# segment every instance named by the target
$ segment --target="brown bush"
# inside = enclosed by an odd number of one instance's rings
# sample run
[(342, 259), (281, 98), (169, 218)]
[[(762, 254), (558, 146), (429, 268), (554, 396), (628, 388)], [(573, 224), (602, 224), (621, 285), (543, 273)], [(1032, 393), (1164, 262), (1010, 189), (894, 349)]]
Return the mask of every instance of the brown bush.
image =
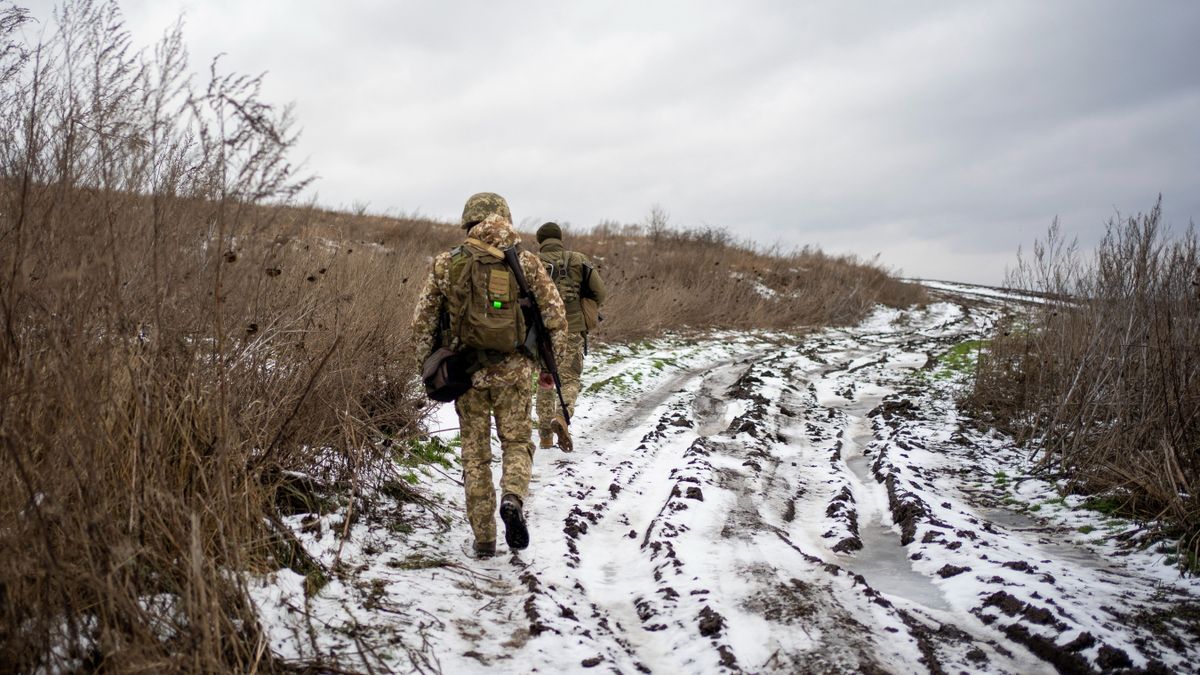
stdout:
[(0, 661), (9, 668), (224, 671), (277, 670), (238, 577), (228, 571), (286, 563), (320, 575), (278, 528), (277, 497), (296, 469), (328, 484), (358, 485), (376, 466), (371, 439), (412, 429), (419, 409), (404, 361), (403, 331), (411, 304), (403, 271), (423, 266), (420, 254), (355, 255), (349, 245), (303, 240), (301, 233), (330, 216), (316, 209), (255, 207), (256, 201), (287, 199), (306, 184), (285, 158), (292, 141), (287, 114), (260, 101), (257, 79), (223, 74), (216, 63), (204, 89), (189, 85), (179, 32), (168, 35), (150, 58), (133, 51), (114, 5), (81, 1), (65, 4), (45, 42), (26, 48), (15, 39), (24, 13), (9, 6), (0, 17), (6, 45), (0, 72), (0, 453)]
[(599, 334), (604, 339), (628, 339), (673, 330), (777, 328), (794, 329), (806, 326), (845, 325), (859, 320), (878, 303), (905, 307), (925, 300), (921, 287), (900, 282), (882, 268), (849, 256), (833, 257), (809, 248), (790, 253), (764, 252), (733, 239), (726, 231), (712, 228), (685, 230), (661, 228), (644, 237), (641, 228), (601, 226), (578, 236), (567, 235), (568, 245), (594, 256), (612, 293)]
[(1157, 519), (1190, 534), (1186, 544), (1194, 557), (1200, 545), (1200, 505), (1194, 500), (1200, 481), (1200, 303), (1191, 282), (1199, 261), (1194, 227), (1174, 238), (1162, 225), (1160, 203), (1148, 213), (1108, 223), (1107, 234), (1091, 259), (1081, 256), (1073, 243), (1065, 242), (1055, 223), (1046, 241), (1036, 245), (1032, 259), (1022, 260), (1009, 285), (1048, 293), (1048, 302), (1004, 325), (981, 360), (975, 387), (969, 401), (981, 415), (1040, 447), (1041, 467), (1061, 471), (1081, 490), (1106, 493), (1123, 503), (1129, 513)]

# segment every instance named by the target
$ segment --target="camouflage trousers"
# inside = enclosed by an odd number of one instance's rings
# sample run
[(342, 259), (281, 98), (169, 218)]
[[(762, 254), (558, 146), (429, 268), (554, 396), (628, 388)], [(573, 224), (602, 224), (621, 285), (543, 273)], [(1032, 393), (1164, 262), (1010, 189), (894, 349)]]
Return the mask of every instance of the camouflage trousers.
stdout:
[[(563, 396), (567, 406), (568, 414), (574, 416), (575, 404), (581, 388), (581, 376), (584, 358), (584, 338), (582, 333), (568, 333), (564, 362), (558, 364)], [(543, 389), (538, 387), (536, 397), (536, 405), (539, 434), (545, 436), (551, 434), (551, 423), (560, 408), (555, 388)]]
[(531, 437), (532, 427), (530, 407), (532, 381), (522, 377), (516, 385), (470, 389), (457, 400), (455, 405), (459, 420), (467, 517), (477, 541), (496, 541), (496, 495), (492, 475), (491, 422), (494, 415), (502, 453), (502, 472), (500, 487), (502, 494), (512, 493), (525, 500), (531, 475), (534, 447)]

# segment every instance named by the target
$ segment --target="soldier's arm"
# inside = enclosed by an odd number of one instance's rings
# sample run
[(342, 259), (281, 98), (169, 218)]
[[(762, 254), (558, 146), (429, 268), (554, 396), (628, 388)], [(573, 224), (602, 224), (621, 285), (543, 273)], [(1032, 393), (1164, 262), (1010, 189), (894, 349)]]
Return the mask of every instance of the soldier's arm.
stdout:
[(550, 333), (556, 361), (564, 364), (566, 357), (565, 352), (568, 334), (565, 307), (557, 288), (542, 266), (537, 256), (524, 250), (521, 255), (522, 265), (531, 290), (541, 311), (543, 322)]
[(590, 260), (591, 273), (588, 278), (588, 286), (592, 298), (596, 301), (598, 305), (603, 305), (607, 297), (607, 291), (605, 285), (598, 269)]
[(418, 298), (410, 329), (413, 342), (413, 353), (418, 371), (422, 362), (432, 352), (439, 325), (439, 319), (445, 296), (438, 282), (438, 275), (441, 259), (440, 255), (436, 260), (431, 271)]

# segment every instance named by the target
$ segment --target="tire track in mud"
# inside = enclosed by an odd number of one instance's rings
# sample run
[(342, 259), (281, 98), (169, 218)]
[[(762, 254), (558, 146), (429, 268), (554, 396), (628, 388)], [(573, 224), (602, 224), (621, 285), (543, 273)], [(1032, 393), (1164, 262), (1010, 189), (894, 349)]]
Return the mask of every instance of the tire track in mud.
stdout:
[[(590, 451), (565, 455), (553, 462), (555, 491), (538, 497), (532, 516), (548, 530), (557, 517), (537, 504), (554, 505), (562, 525), (561, 545), (555, 565), (541, 565), (544, 550), (530, 567), (533, 578), (559, 576), (558, 592), (569, 585), (569, 592), (546, 593), (543, 584), (531, 589), (526, 604), (540, 618), (544, 613), (533, 608), (542, 607), (580, 623), (575, 635), (595, 644), (596, 656), (582, 664), (588, 667), (604, 663), (621, 671), (651, 672), (639, 657), (645, 645), (638, 642), (639, 604), (636, 598), (628, 603), (609, 603), (605, 599), (621, 596), (603, 591), (603, 585), (626, 573), (628, 564), (620, 555), (605, 562), (602, 554), (580, 551), (580, 542), (609, 542), (599, 550), (623, 551), (640, 539), (647, 513), (658, 510), (667, 497), (656, 483), (659, 476), (675, 474), (682, 452), (676, 445), (695, 425), (687, 411), (690, 402), (715, 373), (744, 369), (754, 349), (699, 367), (687, 369), (671, 376), (643, 395), (621, 416), (602, 420), (588, 430)], [(724, 404), (721, 400), (711, 400), (712, 415), (718, 415)]]
[[(803, 551), (780, 526), (795, 518), (795, 500), (804, 490), (779, 470), (785, 460), (770, 447), (786, 443), (779, 420), (808, 416), (803, 411), (775, 405), (762, 393), (763, 377), (785, 372), (794, 382), (807, 379), (786, 366), (786, 351), (776, 350), (737, 367), (713, 370), (690, 398), (684, 392), (664, 408), (656, 428), (641, 438), (636, 450), (654, 458), (609, 487), (609, 494), (587, 507), (581, 506), (596, 490), (584, 488), (566, 521), (565, 534), (581, 544), (569, 543), (570, 564), (593, 583), (580, 591), (606, 599), (589, 605), (592, 616), (600, 619), (638, 671), (794, 669), (836, 672), (885, 672), (880, 655), (926, 664), (930, 673), (941, 671), (929, 628), (904, 610), (898, 610), (861, 578)], [(696, 528), (699, 541), (735, 542), (743, 551), (734, 557), (734, 570), (752, 580), (737, 594), (704, 588), (726, 565), (707, 567), (678, 545)], [(739, 663), (738, 654), (747, 652), (741, 623), (755, 615), (794, 629), (801, 619), (820, 637), (799, 649), (782, 644)], [(878, 606), (891, 610), (883, 634), (908, 632), (909, 652), (897, 652), (878, 640)], [(701, 512), (706, 490), (722, 494), (727, 503), (709, 518), (688, 518), (688, 511)], [(854, 358), (835, 366), (817, 365), (819, 376), (864, 368)], [(720, 415), (732, 399), (745, 402), (745, 410), (726, 425)], [(800, 388), (792, 384), (779, 393), (781, 399), (799, 401)], [(663, 389), (680, 387), (690, 373), (669, 382)], [(704, 533), (703, 522), (720, 524), (714, 531)], [(844, 579), (840, 585), (828, 583), (830, 574)], [(797, 558), (780, 565), (781, 554)], [(804, 569), (806, 580), (791, 574)], [(728, 606), (727, 595), (739, 596)], [(650, 400), (660, 404), (670, 396)]]
[[(914, 571), (907, 550), (931, 512), (890, 463), (876, 436), (877, 427), (907, 410), (890, 389), (875, 382), (880, 370), (913, 370), (929, 364), (932, 354), (980, 329), (967, 310), (910, 329), (859, 334), (836, 330), (810, 340), (802, 349), (780, 348), (710, 368), (687, 370), (665, 382), (627, 418), (613, 420), (595, 436), (626, 433), (615, 448), (635, 447), (613, 466), (598, 462), (585, 472), (564, 465), (559, 475), (575, 481), (574, 501), (564, 521), (566, 567), (571, 569), (575, 597), (562, 598), (573, 616), (588, 615), (598, 639), (599, 661), (621, 671), (894, 671), (1050, 671), (1052, 665), (1017, 644), (1013, 629), (996, 632), (985, 614), (954, 612), (930, 576)], [(827, 484), (813, 484), (803, 462), (824, 462)], [(657, 414), (659, 423), (639, 438), (629, 432)], [(828, 526), (819, 539), (809, 535), (814, 520)]]
[[(919, 340), (898, 335), (860, 336), (857, 349), (872, 343), (885, 353), (864, 365), (856, 358), (848, 365), (823, 370), (812, 392), (816, 397), (812, 418), (823, 408), (839, 427), (832, 462), (844, 462), (847, 483), (832, 499), (827, 515), (843, 524), (843, 538), (832, 550), (848, 554), (839, 564), (862, 575), (870, 583), (906, 600), (905, 622), (923, 643), (924, 665), (937, 673), (940, 659), (957, 667), (1001, 672), (1047, 670), (1066, 672), (1164, 672), (1164, 661), (1181, 653), (1179, 635), (1133, 635), (1120, 624), (1122, 614), (1091, 598), (1090, 587), (1123, 584), (1130, 574), (1094, 558), (1077, 570), (1082, 551), (1068, 544), (1053, 545), (1041, 538), (1035, 543), (993, 521), (1032, 519), (1001, 508), (979, 509), (934, 467), (917, 465), (909, 456), (935, 452), (962, 461), (966, 435), (963, 428), (941, 440), (932, 432), (945, 422), (925, 408), (932, 399), (884, 371), (899, 351), (944, 349), (980, 332), (965, 321), (949, 321)], [(1143, 580), (1141, 592), (1120, 591), (1113, 598), (1148, 610), (1163, 589)], [(934, 581), (971, 576), (970, 593), (957, 593), (951, 604)], [(945, 560), (945, 553), (971, 550), (960, 559)], [(927, 625), (939, 625), (938, 633), (930, 636)], [(964, 320), (971, 309), (961, 305)]]
[[(1161, 672), (1173, 645), (1189, 655), (1198, 650), (1172, 625), (1132, 634), (1119, 624), (1153, 604), (1155, 586), (1053, 537), (1057, 533), (1026, 515), (1019, 516), (968, 485), (970, 477), (1000, 465), (988, 457), (1003, 445), (961, 425), (952, 398), (932, 387), (934, 357), (986, 329), (991, 318), (986, 307), (958, 304), (888, 315), (855, 329), (824, 331), (794, 343), (775, 343), (769, 337), (645, 348), (600, 370), (604, 382), (617, 383), (623, 367), (649, 376), (646, 386), (607, 389), (581, 402), (576, 452), (538, 451), (534, 484), (526, 506), (534, 542), (526, 553), (461, 565), (419, 580), (421, 593), (403, 599), (444, 624), (421, 652), (449, 672), (486, 668), (507, 672), (703, 672), (924, 673)], [(669, 369), (648, 365), (679, 356)], [(391, 570), (380, 577), (398, 587)]]

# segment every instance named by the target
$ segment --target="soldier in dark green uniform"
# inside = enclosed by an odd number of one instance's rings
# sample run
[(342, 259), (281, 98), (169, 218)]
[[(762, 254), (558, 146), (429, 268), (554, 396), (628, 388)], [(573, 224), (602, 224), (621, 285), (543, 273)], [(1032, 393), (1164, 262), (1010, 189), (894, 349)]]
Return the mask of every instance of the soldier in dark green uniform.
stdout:
[[(565, 249), (560, 226), (548, 221), (537, 230), (537, 241), (540, 246), (539, 256), (549, 275), (557, 287), (566, 309), (568, 335), (564, 351), (566, 355), (558, 364), (564, 399), (568, 408), (568, 415), (572, 415), (579, 392), (587, 333), (594, 328), (599, 306), (605, 301), (607, 293), (602, 278), (591, 261), (582, 253)], [(540, 448), (552, 447), (555, 434), (560, 448), (568, 452), (572, 450), (572, 441), (564, 419), (560, 412), (556, 393), (552, 388), (540, 387), (537, 392), (536, 403)]]

